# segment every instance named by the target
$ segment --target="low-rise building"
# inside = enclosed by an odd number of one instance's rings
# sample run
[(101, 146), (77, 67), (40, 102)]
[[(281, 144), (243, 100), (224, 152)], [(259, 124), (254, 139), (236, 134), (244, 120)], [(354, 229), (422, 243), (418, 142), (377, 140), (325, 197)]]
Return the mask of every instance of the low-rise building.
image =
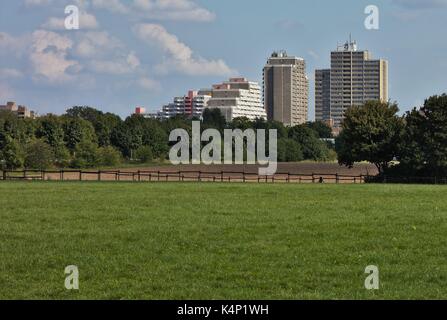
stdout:
[(231, 78), (227, 81), (213, 86), (211, 90), (203, 90), (199, 92), (201, 93), (209, 92), (211, 96), (206, 107), (210, 109), (216, 108), (220, 110), (228, 122), (229, 122), (238, 117), (245, 117), (251, 120), (254, 120), (258, 118), (266, 119), (267, 115), (262, 102), (261, 91), (260, 85), (256, 82), (251, 82), (244, 78)]
[(17, 115), (18, 118), (34, 118), (36, 117), (36, 113), (28, 108), (28, 107), (21, 105), (17, 105), (16, 102), (7, 102), (7, 104), (5, 105), (0, 105), (0, 111), (2, 110), (9, 111)]

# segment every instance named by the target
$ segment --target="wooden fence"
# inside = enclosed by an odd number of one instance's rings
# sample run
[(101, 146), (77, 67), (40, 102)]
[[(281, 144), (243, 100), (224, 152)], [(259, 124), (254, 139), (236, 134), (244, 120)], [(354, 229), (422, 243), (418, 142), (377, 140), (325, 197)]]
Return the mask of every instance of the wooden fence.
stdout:
[(309, 174), (286, 172), (279, 172), (272, 176), (262, 176), (252, 172), (236, 171), (221, 171), (217, 172), (209, 171), (167, 171), (144, 170), (134, 171), (106, 170), (6, 170), (0, 170), (0, 181), (16, 180), (21, 181), (111, 181), (150, 182), (241, 182), (274, 183), (278, 182), (289, 183), (333, 183), (337, 184), (342, 183), (348, 184), (367, 183), (419, 184), (447, 184), (447, 177), (401, 177), (379, 176), (318, 173)]
[(286, 172), (279, 172), (272, 176), (262, 176), (256, 173), (245, 172), (241, 171), (221, 171), (217, 172), (207, 171), (153, 171), (149, 170), (129, 171), (97, 170), (99, 171), (79, 170), (8, 170), (4, 171), (0, 171), (0, 180), (8, 180), (31, 181), (35, 180), (44, 181), (121, 181), (144, 182), (242, 182), (271, 183), (281, 182), (286, 183), (364, 183), (370, 178), (364, 175), (350, 175), (319, 173), (306, 174)]

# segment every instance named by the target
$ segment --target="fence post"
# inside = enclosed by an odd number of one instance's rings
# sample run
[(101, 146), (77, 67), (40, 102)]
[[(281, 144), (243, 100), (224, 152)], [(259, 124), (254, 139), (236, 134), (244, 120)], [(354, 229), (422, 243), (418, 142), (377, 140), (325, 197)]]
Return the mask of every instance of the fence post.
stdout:
[(158, 171), (157, 174), (157, 181), (160, 181), (160, 171)]
[(312, 175), (312, 182), (315, 183), (315, 176), (313, 172)]
[(287, 177), (287, 183), (290, 183), (290, 172), (288, 172)]
[(5, 182), (7, 178), (7, 174), (6, 170), (3, 170), (2, 175), (3, 173), (3, 179)]
[(340, 174), (336, 173), (336, 184), (339, 184), (339, 175)]
[(82, 170), (79, 170), (79, 181), (82, 181)]
[(24, 169), (23, 174), (23, 179), (26, 180), (27, 176), (27, 171), (28, 170)]
[(98, 181), (101, 181), (101, 170), (99, 170), (98, 173)]
[(141, 182), (141, 173), (139, 169), (138, 172), (138, 182)]

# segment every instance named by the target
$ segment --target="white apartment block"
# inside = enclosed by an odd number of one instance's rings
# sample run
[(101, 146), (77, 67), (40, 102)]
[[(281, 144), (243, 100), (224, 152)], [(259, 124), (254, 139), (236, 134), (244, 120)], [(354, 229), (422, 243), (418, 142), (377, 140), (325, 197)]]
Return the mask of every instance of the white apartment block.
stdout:
[(245, 117), (250, 120), (254, 120), (258, 118), (266, 119), (267, 115), (262, 102), (260, 85), (256, 82), (251, 82), (244, 78), (231, 78), (227, 81), (213, 86), (211, 90), (203, 90), (198, 93), (209, 93), (211, 96), (207, 104), (207, 108), (216, 108), (220, 110), (226, 119), (227, 122), (231, 122), (234, 118)]

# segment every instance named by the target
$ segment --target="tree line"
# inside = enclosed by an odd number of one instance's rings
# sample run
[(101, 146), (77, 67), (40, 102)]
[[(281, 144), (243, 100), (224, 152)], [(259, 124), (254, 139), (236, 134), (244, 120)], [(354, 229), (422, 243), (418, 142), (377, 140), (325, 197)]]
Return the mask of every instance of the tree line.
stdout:
[(407, 112), (402, 116), (398, 115), (399, 109), (397, 103), (383, 103), (376, 101), (371, 101), (361, 106), (352, 107), (346, 111), (342, 131), (336, 142), (336, 148), (340, 164), (350, 166), (359, 161), (367, 161), (375, 164), (381, 175), (402, 176), (414, 176), (447, 177), (447, 94), (433, 96), (425, 100), (424, 105), (420, 108), (415, 108)]
[[(113, 167), (125, 162), (142, 163), (165, 161), (170, 150), (169, 135), (172, 130), (180, 128), (191, 133), (193, 120), (180, 116), (165, 120), (150, 119), (139, 115), (132, 115), (123, 120), (117, 115), (85, 106), (77, 106), (69, 109), (62, 116), (48, 115), (32, 119), (19, 119), (12, 112), (0, 111), (0, 164), (2, 169), (30, 168), (28, 169), (70, 168)], [(208, 109), (204, 111), (201, 128), (205, 130), (211, 128), (218, 129), (222, 134), (224, 129), (278, 129), (278, 160), (284, 162), (292, 162), (306, 160), (323, 161), (336, 159), (335, 148), (320, 139), (332, 137), (331, 129), (323, 123), (316, 122), (288, 128), (280, 123), (258, 119), (250, 122), (247, 118), (238, 118), (228, 124), (219, 109)]]

